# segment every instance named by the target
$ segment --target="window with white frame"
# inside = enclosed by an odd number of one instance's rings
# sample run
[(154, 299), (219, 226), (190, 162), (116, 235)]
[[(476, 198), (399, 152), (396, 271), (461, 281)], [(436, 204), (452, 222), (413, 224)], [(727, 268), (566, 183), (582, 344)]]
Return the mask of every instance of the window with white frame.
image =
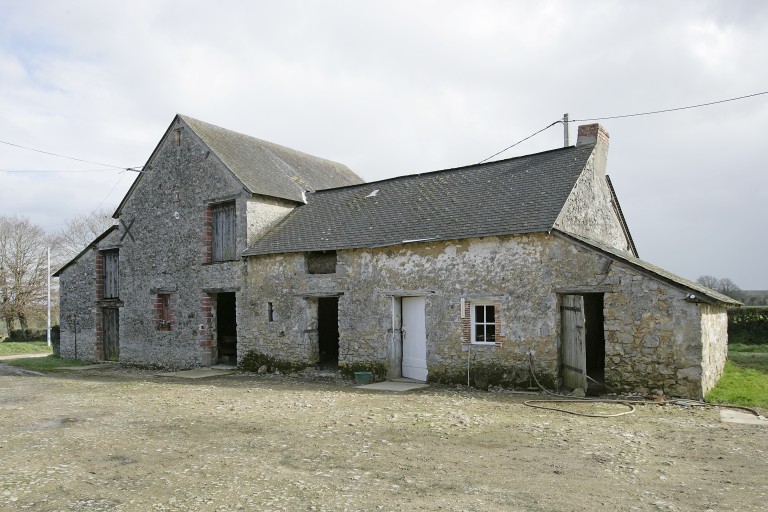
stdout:
[(496, 343), (497, 338), (496, 327), (496, 309), (494, 303), (473, 303), (471, 306), (471, 314), (470, 318), (471, 324), (471, 343)]

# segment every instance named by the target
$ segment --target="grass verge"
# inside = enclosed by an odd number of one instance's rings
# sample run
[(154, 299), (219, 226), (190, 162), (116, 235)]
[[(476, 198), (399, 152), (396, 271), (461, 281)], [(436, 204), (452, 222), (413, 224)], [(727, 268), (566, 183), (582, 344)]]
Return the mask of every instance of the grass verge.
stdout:
[(59, 367), (85, 365), (90, 363), (76, 359), (64, 359), (52, 354), (45, 357), (22, 358), (5, 361), (4, 363), (9, 365), (37, 371), (52, 371)]
[(14, 342), (6, 341), (4, 342), (0, 342), (0, 356), (34, 353), (51, 352), (52, 350), (47, 344), (47, 342)]
[(768, 345), (745, 345), (745, 349), (741, 351), (739, 346), (729, 346), (729, 354), (723, 375), (713, 390), (707, 394), (707, 401), (718, 403), (729, 403), (741, 405), (768, 408)]

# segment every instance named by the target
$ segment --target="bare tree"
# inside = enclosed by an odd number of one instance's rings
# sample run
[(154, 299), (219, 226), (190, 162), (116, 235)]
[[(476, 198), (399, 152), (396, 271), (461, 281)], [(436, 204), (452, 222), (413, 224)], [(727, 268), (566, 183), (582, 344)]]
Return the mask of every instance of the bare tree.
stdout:
[(33, 224), (26, 218), (0, 216), (0, 316), (4, 319), (9, 335), (14, 326), (15, 320), (18, 320), (20, 327), (25, 334), (28, 329), (28, 320), (32, 308), (45, 303), (46, 299), (47, 265), (46, 248), (52, 241), (42, 228)]
[(720, 279), (713, 276), (708, 275), (704, 275), (699, 277), (696, 281), (697, 283), (702, 285), (713, 290), (718, 290), (720, 283)]
[(741, 290), (733, 281), (728, 278), (724, 278), (720, 280), (719, 288), (716, 290), (719, 292), (730, 297), (740, 300), (742, 296)]
[(112, 210), (106, 209), (99, 209), (90, 213), (74, 217), (65, 221), (65, 226), (56, 234), (56, 249), (55, 251), (56, 259), (64, 263), (72, 259), (97, 237), (115, 223), (112, 217)]
[(743, 296), (739, 287), (729, 278), (717, 278), (713, 276), (709, 276), (705, 275), (700, 277), (695, 281), (698, 283), (722, 294), (738, 300), (742, 300)]

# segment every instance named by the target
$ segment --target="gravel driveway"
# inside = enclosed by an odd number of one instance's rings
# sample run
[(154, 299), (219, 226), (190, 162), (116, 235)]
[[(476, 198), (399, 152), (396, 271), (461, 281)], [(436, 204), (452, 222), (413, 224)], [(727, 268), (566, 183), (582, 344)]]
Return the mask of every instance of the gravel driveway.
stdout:
[[(558, 511), (563, 510), (768, 510), (768, 427), (721, 423), (718, 409), (651, 405), (639, 406), (634, 414), (613, 418), (589, 418), (525, 407), (522, 395), (436, 387), (400, 395), (357, 390), (348, 383), (264, 375), (238, 374), (201, 380), (158, 377), (149, 371), (121, 368), (33, 375), (0, 366), (0, 509), (17, 510), (478, 510)], [(582, 412), (621, 412), (619, 405), (578, 405)]]

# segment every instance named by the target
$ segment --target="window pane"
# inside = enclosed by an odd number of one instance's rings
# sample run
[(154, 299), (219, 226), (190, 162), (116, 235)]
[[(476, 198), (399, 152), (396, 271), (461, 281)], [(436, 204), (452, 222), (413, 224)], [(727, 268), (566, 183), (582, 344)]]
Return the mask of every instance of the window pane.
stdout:
[(495, 321), (495, 306), (489, 306), (491, 305), (487, 306), (486, 307), (486, 320), (484, 320), (488, 323), (494, 323)]
[(475, 309), (475, 321), (479, 323), (485, 322), (484, 321), (485, 316), (484, 314), (485, 310), (485, 306), (476, 306)]
[(488, 324), (490, 325), (486, 325), (486, 341), (490, 342), (495, 341), (495, 325), (493, 324)]
[(476, 335), (475, 337), (475, 341), (480, 342), (485, 341), (484, 327), (485, 326), (481, 324), (475, 326), (475, 331)]

